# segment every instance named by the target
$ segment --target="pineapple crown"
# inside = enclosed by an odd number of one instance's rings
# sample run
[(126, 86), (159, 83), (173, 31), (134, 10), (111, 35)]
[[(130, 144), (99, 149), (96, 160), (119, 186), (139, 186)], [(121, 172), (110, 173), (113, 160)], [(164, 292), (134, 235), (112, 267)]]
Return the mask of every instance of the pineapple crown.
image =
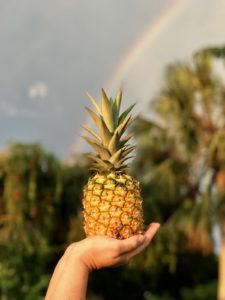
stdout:
[(103, 89), (101, 91), (101, 106), (98, 105), (96, 101), (91, 95), (86, 93), (96, 109), (96, 113), (89, 108), (85, 107), (88, 113), (95, 123), (98, 129), (98, 132), (96, 132), (85, 125), (81, 126), (93, 137), (85, 136), (82, 137), (94, 148), (98, 155), (94, 155), (88, 154), (89, 158), (93, 161), (92, 166), (93, 170), (101, 173), (113, 171), (118, 172), (125, 172), (128, 168), (127, 164), (125, 164), (125, 161), (130, 158), (129, 154), (134, 150), (135, 146), (130, 146), (127, 142), (132, 138), (131, 134), (123, 136), (126, 130), (132, 122), (133, 119), (130, 113), (135, 104), (131, 105), (130, 107), (120, 114), (120, 109), (122, 97), (122, 90), (119, 91), (114, 101), (111, 97), (110, 100)]

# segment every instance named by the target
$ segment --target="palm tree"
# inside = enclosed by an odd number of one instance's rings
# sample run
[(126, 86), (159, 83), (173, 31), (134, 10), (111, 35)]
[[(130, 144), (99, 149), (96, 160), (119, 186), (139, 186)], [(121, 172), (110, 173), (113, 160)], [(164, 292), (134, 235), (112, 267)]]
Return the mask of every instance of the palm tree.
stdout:
[(136, 126), (137, 137), (141, 155), (146, 157), (144, 166), (140, 166), (142, 159), (138, 158), (136, 163), (147, 181), (151, 180), (161, 187), (156, 197), (158, 202), (159, 194), (170, 202), (174, 199), (174, 206), (170, 213), (164, 221), (168, 227), (175, 227), (178, 232), (185, 234), (187, 240), (186, 247), (201, 250), (206, 253), (212, 251), (212, 232), (213, 226), (218, 225), (221, 233), (221, 249), (219, 255), (219, 276), (218, 299), (225, 300), (225, 86), (221, 77), (216, 73), (216, 69), (212, 55), (207, 50), (196, 54), (190, 63), (174, 63), (167, 68), (165, 84), (150, 106), (156, 114), (158, 121), (139, 120)]
[[(218, 195), (217, 212), (221, 230), (221, 253), (220, 257), (219, 278), (218, 299), (225, 299), (225, 203), (224, 205), (225, 199), (225, 174), (224, 157), (225, 153), (224, 132), (218, 134), (212, 147), (214, 151), (213, 150), (214, 157), (215, 155), (217, 160), (220, 164), (220, 167), (216, 175), (216, 184)], [(209, 54), (218, 59), (223, 58), (225, 61), (225, 46), (220, 47), (214, 47), (202, 49), (198, 54)], [(224, 105), (222, 105), (220, 109), (224, 110)], [(225, 97), (225, 90), (223, 94)]]

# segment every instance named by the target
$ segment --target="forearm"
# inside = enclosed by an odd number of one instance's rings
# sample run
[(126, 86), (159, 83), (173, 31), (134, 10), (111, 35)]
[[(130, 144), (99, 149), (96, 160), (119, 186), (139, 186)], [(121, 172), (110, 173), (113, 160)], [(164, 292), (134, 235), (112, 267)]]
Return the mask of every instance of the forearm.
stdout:
[[(89, 272), (87, 268), (82, 262), (75, 258), (75, 261), (72, 262), (71, 267), (69, 272), (66, 271), (64, 276), (65, 276), (64, 282), (66, 282), (65, 291), (65, 293), (62, 293), (62, 296), (68, 295), (68, 299), (79, 300), (85, 300), (86, 298), (87, 285), (88, 281)], [(63, 299), (63, 297), (59, 297), (59, 299)]]
[(88, 268), (85, 266), (78, 256), (73, 254), (68, 257), (63, 261), (62, 260), (56, 268), (54, 276), (51, 281), (49, 287), (48, 292), (46, 296), (46, 300), (63, 300), (61, 299), (70, 300), (86, 300), (86, 295), (87, 285), (89, 272)]

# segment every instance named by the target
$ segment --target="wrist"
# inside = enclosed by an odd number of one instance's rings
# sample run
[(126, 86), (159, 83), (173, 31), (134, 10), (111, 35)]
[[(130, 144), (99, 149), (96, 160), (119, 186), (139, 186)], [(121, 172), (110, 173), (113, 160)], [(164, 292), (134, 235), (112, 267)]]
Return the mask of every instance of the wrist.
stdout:
[(71, 265), (75, 266), (76, 269), (79, 269), (80, 272), (89, 274), (92, 270), (91, 269), (87, 264), (83, 258), (82, 255), (80, 255), (76, 253), (77, 254), (73, 254), (75, 255), (73, 256)]
[(93, 270), (93, 269), (89, 263), (88, 264), (88, 259), (85, 257), (87, 256), (86, 251), (82, 248), (84, 247), (80, 247), (79, 243), (74, 246), (73, 253), (71, 256), (72, 263), (71, 264), (77, 268), (78, 268), (84, 272), (88, 274)]

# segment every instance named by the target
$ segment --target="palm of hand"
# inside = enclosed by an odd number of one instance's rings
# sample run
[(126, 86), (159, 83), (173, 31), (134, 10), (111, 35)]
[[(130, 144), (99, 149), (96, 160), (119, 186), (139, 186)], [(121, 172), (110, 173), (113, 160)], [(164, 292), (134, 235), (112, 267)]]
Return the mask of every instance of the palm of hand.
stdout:
[(80, 242), (73, 244), (75, 246), (72, 246), (75, 252), (79, 255), (82, 262), (87, 266), (89, 270), (98, 269), (105, 267), (116, 266), (120, 265), (125, 264), (134, 256), (141, 252), (149, 243), (155, 234), (159, 227), (159, 223), (152, 223), (149, 228), (144, 235), (136, 235), (124, 240), (116, 240), (116, 239), (104, 236), (97, 236), (89, 237)]

